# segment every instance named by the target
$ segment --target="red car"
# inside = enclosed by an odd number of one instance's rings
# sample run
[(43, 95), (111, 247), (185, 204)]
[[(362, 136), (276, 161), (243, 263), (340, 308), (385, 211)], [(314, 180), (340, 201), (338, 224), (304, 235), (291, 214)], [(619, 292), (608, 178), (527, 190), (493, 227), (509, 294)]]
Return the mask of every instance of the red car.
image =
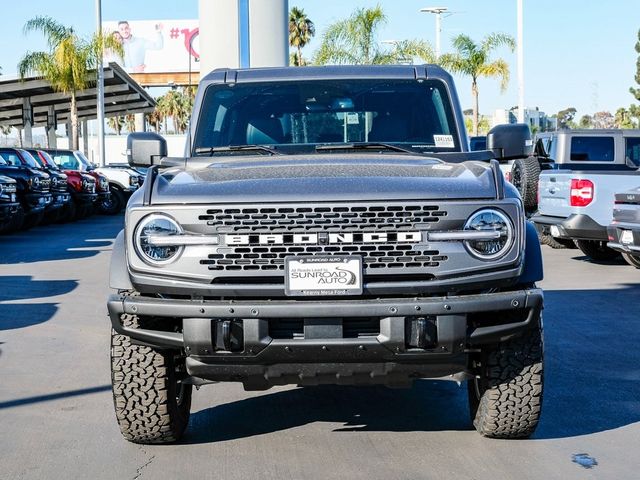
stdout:
[(79, 217), (84, 217), (91, 213), (93, 206), (99, 198), (96, 192), (96, 180), (92, 175), (75, 170), (69, 169), (61, 169), (47, 152), (42, 150), (32, 150), (32, 154), (42, 167), (54, 171), (60, 171), (66, 174), (68, 189), (72, 197), (72, 201), (67, 204), (67, 208), (61, 215), (61, 219), (70, 220)]

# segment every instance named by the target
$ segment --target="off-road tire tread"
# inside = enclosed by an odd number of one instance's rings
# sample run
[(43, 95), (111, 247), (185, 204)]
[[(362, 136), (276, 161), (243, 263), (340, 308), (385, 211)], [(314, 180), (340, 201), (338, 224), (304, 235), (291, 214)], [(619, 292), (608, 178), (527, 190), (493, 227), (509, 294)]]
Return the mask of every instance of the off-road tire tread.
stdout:
[(535, 210), (537, 206), (537, 194), (540, 172), (541, 171), (538, 159), (534, 156), (530, 156), (526, 158), (516, 159), (512, 166), (512, 179), (514, 170), (520, 169), (521, 186), (517, 188), (521, 196), (524, 206), (527, 211)]
[[(173, 362), (174, 351), (157, 350), (146, 346), (132, 345), (128, 336), (120, 335), (112, 329), (111, 352), (112, 382), (114, 405), (117, 419), (122, 435), (131, 442), (145, 444), (154, 444), (171, 443), (179, 440), (187, 427), (191, 401), (191, 385), (185, 387), (183, 403), (179, 406), (175, 399), (175, 382)], [(139, 318), (135, 315), (123, 314), (121, 320), (124, 326), (136, 328), (140, 326)]]
[(548, 234), (541, 233), (538, 235), (541, 243), (550, 247), (554, 249), (567, 249), (576, 248), (572, 240), (558, 239)]
[[(485, 358), (484, 375), (485, 388), (478, 403), (473, 423), (477, 431), (485, 437), (508, 439), (529, 437), (535, 430), (538, 424), (541, 412), (543, 393), (543, 351), (541, 330), (536, 330), (521, 337), (502, 343), (488, 353)], [(469, 382), (470, 398), (472, 394), (471, 389), (475, 389), (473, 382)]]

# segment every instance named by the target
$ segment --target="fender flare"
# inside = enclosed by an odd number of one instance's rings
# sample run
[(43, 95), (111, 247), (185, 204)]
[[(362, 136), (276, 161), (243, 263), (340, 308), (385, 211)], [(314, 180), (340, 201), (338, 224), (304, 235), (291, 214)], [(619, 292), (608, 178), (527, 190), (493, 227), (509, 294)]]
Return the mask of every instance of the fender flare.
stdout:
[(543, 262), (541, 248), (536, 230), (532, 222), (526, 220), (525, 247), (525, 255), (523, 272), (519, 279), (519, 283), (534, 283), (543, 279)]
[(110, 265), (110, 277), (109, 282), (110, 288), (120, 290), (133, 290), (133, 286), (130, 279), (127, 267), (126, 251), (125, 246), (125, 241), (124, 237), (125, 231), (121, 230), (114, 241)]

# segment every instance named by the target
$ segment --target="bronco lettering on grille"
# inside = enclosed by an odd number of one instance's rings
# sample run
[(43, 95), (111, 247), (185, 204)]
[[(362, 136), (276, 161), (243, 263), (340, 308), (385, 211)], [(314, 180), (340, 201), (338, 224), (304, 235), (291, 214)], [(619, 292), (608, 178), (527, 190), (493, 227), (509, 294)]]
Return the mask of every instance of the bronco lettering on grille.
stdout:
[(417, 231), (405, 231), (407, 232), (355, 233), (327, 233), (291, 234), (255, 234), (251, 235), (241, 234), (228, 234), (224, 236), (224, 244), (229, 245), (317, 245), (364, 243), (382, 243), (386, 242), (393, 243), (397, 242), (412, 243), (419, 243), (422, 238), (421, 232)]

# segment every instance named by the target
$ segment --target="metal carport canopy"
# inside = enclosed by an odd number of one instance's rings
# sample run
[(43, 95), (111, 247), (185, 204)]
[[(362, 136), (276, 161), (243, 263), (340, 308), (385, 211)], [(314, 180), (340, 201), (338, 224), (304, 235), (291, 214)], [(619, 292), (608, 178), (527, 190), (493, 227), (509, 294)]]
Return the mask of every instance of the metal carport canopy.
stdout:
[[(40, 77), (28, 77), (24, 78), (0, 76), (0, 125), (7, 125), (22, 128), (31, 120), (31, 127), (44, 126), (50, 128), (59, 123), (69, 122), (70, 102), (70, 94), (56, 92), (48, 81)], [(104, 69), (105, 101), (105, 114), (107, 117), (154, 111), (156, 101), (116, 63), (110, 63)], [(79, 121), (89, 120), (97, 118), (97, 97), (96, 80), (90, 80), (88, 89), (76, 92)]]

